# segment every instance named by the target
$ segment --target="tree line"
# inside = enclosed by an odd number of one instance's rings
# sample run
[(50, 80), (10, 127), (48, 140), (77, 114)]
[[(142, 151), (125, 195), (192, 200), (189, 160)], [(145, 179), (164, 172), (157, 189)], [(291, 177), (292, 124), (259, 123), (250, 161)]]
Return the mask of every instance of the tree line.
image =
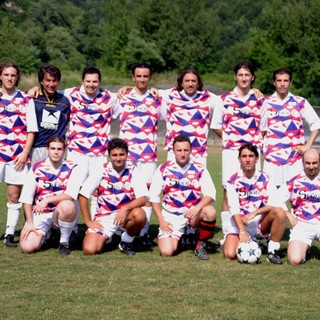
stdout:
[(63, 70), (80, 71), (84, 65), (91, 64), (104, 69), (108, 68), (120, 72), (126, 72), (133, 62), (142, 61), (150, 63), (156, 72), (181, 69), (192, 66), (198, 69), (202, 73), (228, 73), (240, 60), (248, 60), (255, 65), (259, 79), (259, 84), (263, 92), (272, 92), (272, 71), (280, 67), (288, 67), (293, 70), (295, 91), (315, 101), (320, 101), (320, 23), (320, 0), (177, 0), (173, 1), (165, 0), (46, 0), (33, 1), (27, 0), (0, 1), (0, 60), (9, 58), (15, 61), (25, 73), (35, 72), (42, 63), (54, 63)]

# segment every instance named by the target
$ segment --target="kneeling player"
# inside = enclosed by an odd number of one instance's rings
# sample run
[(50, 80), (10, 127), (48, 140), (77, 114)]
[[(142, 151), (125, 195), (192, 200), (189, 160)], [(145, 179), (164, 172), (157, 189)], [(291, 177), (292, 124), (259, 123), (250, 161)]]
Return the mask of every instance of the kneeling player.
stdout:
[(60, 228), (61, 236), (60, 240), (59, 253), (66, 256), (72, 252), (69, 246), (69, 238), (74, 226), (76, 219), (76, 209), (74, 200), (77, 199), (82, 177), (82, 170), (75, 162), (64, 159), (65, 147), (65, 140), (59, 137), (55, 136), (48, 140), (47, 144), (48, 158), (35, 163), (29, 171), (27, 177), (20, 199), (24, 206), (26, 217), (26, 222), (21, 232), (20, 239), (20, 247), (23, 253), (33, 253), (39, 251), (46, 236), (52, 227)]
[[(212, 236), (215, 225), (216, 217), (216, 212), (214, 207), (209, 204), (215, 200), (216, 190), (210, 175), (206, 168), (201, 164), (193, 161), (190, 157), (191, 153), (191, 143), (189, 138), (180, 134), (173, 140), (173, 150), (175, 157), (175, 161), (169, 160), (161, 164), (158, 168), (153, 179), (150, 190), (150, 200), (160, 225), (158, 240), (159, 251), (162, 256), (172, 256), (177, 252), (179, 240), (184, 232), (184, 228), (189, 225), (193, 228), (199, 227), (199, 239), (196, 245), (195, 253), (200, 259), (207, 260), (208, 256), (206, 250), (206, 240)], [(163, 191), (163, 210), (161, 210), (160, 197)]]
[[(135, 237), (141, 230), (145, 224), (146, 220), (146, 216), (142, 206), (144, 206), (147, 200), (148, 192), (146, 184), (139, 180), (135, 167), (127, 165), (128, 145), (123, 139), (115, 138), (110, 141), (108, 148), (108, 153), (110, 161), (103, 166), (102, 172), (98, 172), (94, 175), (89, 176), (81, 189), (79, 197), (80, 206), (84, 221), (88, 227), (83, 244), (83, 253), (89, 255), (102, 253), (106, 240), (110, 239), (119, 227), (124, 231), (121, 237), (121, 241), (119, 245), (120, 250), (127, 255), (134, 255), (135, 253), (132, 243)], [(88, 203), (88, 199), (92, 193), (98, 188), (97, 202), (98, 204), (96, 212), (92, 220), (89, 210)]]

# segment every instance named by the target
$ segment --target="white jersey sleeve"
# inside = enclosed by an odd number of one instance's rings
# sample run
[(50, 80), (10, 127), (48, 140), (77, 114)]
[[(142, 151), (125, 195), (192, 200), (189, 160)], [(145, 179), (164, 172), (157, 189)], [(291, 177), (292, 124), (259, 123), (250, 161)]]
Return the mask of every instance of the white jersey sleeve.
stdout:
[(223, 118), (224, 112), (223, 102), (220, 96), (217, 96), (217, 101), (215, 105), (211, 122), (210, 127), (212, 129), (222, 129), (223, 122)]
[(212, 179), (207, 169), (205, 169), (200, 180), (201, 187), (201, 191), (203, 195), (203, 196), (207, 196), (211, 197), (215, 202), (216, 198), (216, 189)]
[(101, 167), (101, 169), (94, 173), (88, 176), (88, 177), (83, 184), (80, 190), (79, 194), (80, 194), (87, 198), (90, 198), (91, 194), (99, 187), (103, 174), (102, 173), (103, 169)]
[(320, 129), (320, 121), (319, 117), (314, 109), (306, 99), (305, 100), (304, 108), (302, 111), (302, 116), (308, 125), (311, 131), (317, 130)]
[(24, 185), (22, 189), (21, 196), (20, 194), (19, 202), (28, 204), (32, 205), (34, 202), (34, 198), (36, 187), (36, 182), (34, 173), (32, 169), (29, 169), (28, 173), (26, 177)]
[(163, 189), (164, 182), (163, 181), (162, 175), (160, 169), (160, 167), (158, 167), (153, 177), (152, 182), (150, 188), (150, 202), (160, 203), (161, 201), (161, 196)]

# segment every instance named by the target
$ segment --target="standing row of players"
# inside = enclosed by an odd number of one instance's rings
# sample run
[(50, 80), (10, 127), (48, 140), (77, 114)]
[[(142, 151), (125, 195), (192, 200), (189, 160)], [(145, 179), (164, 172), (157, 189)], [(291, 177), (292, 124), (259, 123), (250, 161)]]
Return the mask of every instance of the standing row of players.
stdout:
[[(146, 64), (136, 64), (132, 70), (132, 76), (135, 86), (119, 100), (110, 92), (100, 92), (99, 88), (101, 77), (99, 70), (89, 67), (84, 70), (82, 87), (66, 90), (62, 93), (56, 92), (61, 76), (59, 70), (53, 66), (42, 67), (39, 73), (40, 91), (38, 96), (34, 101), (16, 89), (20, 74), (16, 65), (7, 62), (2, 64), (1, 71), (2, 92), (1, 103), (5, 112), (1, 120), (8, 126), (14, 124), (14, 129), (3, 130), (7, 136), (2, 140), (1, 160), (5, 169), (5, 180), (8, 185), (8, 220), (5, 241), (7, 245), (14, 244), (13, 237), (20, 206), (19, 197), (22, 183), (11, 178), (25, 165), (29, 152), (33, 163), (47, 157), (45, 144), (49, 136), (65, 134), (68, 126), (68, 150), (67, 157), (76, 163), (87, 164), (83, 171), (86, 176), (104, 163), (110, 129), (111, 118), (120, 115), (120, 135), (129, 145), (128, 160), (137, 166), (140, 172), (140, 179), (150, 182), (156, 168), (156, 139), (158, 118), (162, 117), (167, 124), (166, 145), (169, 160), (176, 160), (172, 145), (175, 137), (179, 134), (190, 137), (192, 157), (206, 166), (207, 146), (207, 139), (210, 123), (210, 116), (213, 111), (211, 126), (215, 132), (223, 137), (223, 184), (226, 188), (228, 178), (239, 168), (237, 159), (239, 146), (250, 142), (262, 147), (263, 135), (265, 134), (263, 148), (266, 161), (273, 165), (269, 172), (271, 180), (280, 176), (279, 171), (285, 171), (284, 181), (290, 180), (291, 176), (301, 171), (301, 154), (312, 145), (320, 127), (319, 120), (313, 109), (304, 98), (293, 96), (289, 91), (292, 76), (290, 70), (284, 69), (277, 70), (274, 75), (275, 95), (265, 98), (257, 98), (251, 88), (255, 76), (251, 65), (243, 62), (235, 67), (236, 89), (219, 97), (204, 90), (201, 78), (196, 70), (186, 70), (179, 76), (177, 88), (161, 91), (157, 97), (153, 96), (148, 87), (151, 76), (151, 68)], [(306, 120), (311, 130), (310, 138), (305, 145), (302, 119)], [(147, 202), (144, 210), (147, 214), (147, 220), (150, 221), (151, 205)], [(222, 213), (228, 211), (227, 196)], [(202, 248), (199, 241), (196, 250), (198, 256)], [(147, 222), (144, 229), (144, 235), (149, 227)], [(7, 133), (11, 130), (12, 136), (9, 140)], [(96, 210), (96, 201), (93, 207), (93, 215)], [(22, 112), (15, 115), (12, 110)], [(15, 118), (7, 119), (8, 115)], [(283, 181), (275, 183), (281, 185)]]

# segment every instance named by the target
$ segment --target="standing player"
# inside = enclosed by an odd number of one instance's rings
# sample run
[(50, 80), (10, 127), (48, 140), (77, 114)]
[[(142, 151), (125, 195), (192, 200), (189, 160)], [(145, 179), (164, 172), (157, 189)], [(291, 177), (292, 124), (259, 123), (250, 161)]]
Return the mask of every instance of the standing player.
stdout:
[[(95, 175), (89, 176), (80, 191), (79, 200), (83, 219), (88, 228), (83, 243), (83, 253), (89, 255), (96, 254), (102, 252), (106, 241), (120, 228), (123, 232), (119, 246), (120, 250), (125, 254), (131, 256), (135, 254), (132, 243), (136, 235), (138, 235), (145, 224), (146, 220), (145, 212), (142, 208), (146, 203), (148, 192), (146, 185), (142, 183), (134, 167), (127, 164), (128, 150), (128, 145), (123, 139), (115, 138), (110, 141), (108, 148), (108, 154), (111, 162), (105, 164), (102, 170), (98, 170)], [(95, 189), (98, 189), (98, 206), (95, 214), (92, 219), (88, 207), (88, 199)]]
[[(159, 229), (158, 242), (159, 249), (162, 256), (172, 256), (177, 252), (179, 239), (182, 235), (187, 224), (194, 228), (199, 227), (199, 239), (197, 242), (195, 252), (199, 259), (207, 260), (208, 256), (205, 248), (207, 239), (212, 236), (216, 220), (216, 212), (213, 206), (209, 205), (215, 200), (216, 192), (215, 187), (208, 171), (202, 164), (193, 161), (190, 157), (192, 148), (190, 139), (186, 136), (180, 135), (173, 140), (173, 151), (175, 156), (175, 160), (168, 160), (159, 166), (154, 176), (150, 190), (150, 200), (160, 225)], [(161, 195), (163, 192), (163, 198), (162, 203), (163, 209), (161, 209)]]
[[(241, 146), (247, 143), (252, 143), (261, 148), (262, 146), (262, 136), (260, 129), (266, 119), (266, 114), (262, 107), (264, 99), (255, 97), (255, 92), (250, 88), (255, 79), (254, 69), (250, 63), (242, 62), (237, 65), (234, 70), (235, 78), (237, 85), (232, 91), (226, 93), (221, 96), (222, 102), (215, 110), (212, 118), (211, 127), (216, 134), (222, 138), (222, 183), (224, 187), (224, 197), (222, 211), (228, 211), (228, 207), (225, 190), (226, 183), (232, 174), (239, 170), (238, 151)], [(260, 169), (260, 162), (257, 162), (257, 168)]]
[[(266, 131), (263, 144), (263, 154), (265, 158), (264, 165), (264, 170), (270, 177), (275, 184), (279, 186), (285, 183), (293, 177), (303, 171), (302, 158), (302, 154), (311, 147), (317, 136), (320, 128), (320, 120), (313, 108), (306, 99), (296, 96), (289, 92), (289, 89), (292, 84), (292, 72), (288, 69), (281, 68), (273, 72), (273, 80), (276, 91), (273, 95), (266, 97), (264, 102), (267, 112), (268, 120), (266, 128), (261, 128), (261, 130)], [(305, 120), (310, 129), (311, 133), (305, 144), (304, 125), (303, 120)]]
[(0, 142), (1, 146), (0, 153), (0, 173), (1, 179), (7, 183), (7, 221), (4, 242), (7, 247), (17, 247), (14, 241), (14, 233), (18, 222), (21, 205), (19, 201), (22, 186), (24, 183), (28, 168), (26, 164), (28, 160), (35, 133), (38, 129), (36, 121), (33, 99), (20, 91), (16, 88), (20, 78), (20, 72), (18, 66), (10, 61), (5, 61), (0, 64), (0, 82), (1, 86), (0, 101)]
[[(136, 86), (123, 96), (118, 102), (117, 111), (115, 115), (120, 117), (120, 132), (119, 137), (126, 141), (129, 147), (128, 160), (131, 164), (136, 166), (139, 172), (140, 177), (145, 180), (146, 186), (150, 186), (153, 176), (157, 166), (157, 141), (158, 123), (162, 103), (162, 99), (153, 97), (148, 88), (152, 71), (150, 65), (143, 63), (136, 63), (132, 68), (132, 79)], [(140, 242), (147, 247), (151, 247), (152, 243), (148, 236), (148, 232), (152, 211), (151, 203), (149, 201), (144, 208), (146, 213), (147, 221), (140, 234)]]
[(70, 105), (68, 99), (63, 95), (57, 92), (58, 85), (61, 79), (61, 74), (59, 69), (52, 65), (46, 65), (41, 67), (38, 74), (38, 78), (40, 85), (40, 89), (35, 100), (34, 98), (39, 132), (36, 134), (31, 155), (31, 162), (33, 163), (47, 158), (47, 151), (46, 144), (49, 138), (56, 135), (61, 137), (65, 137), (69, 120), (70, 110)]
[(226, 186), (228, 202), (230, 213), (226, 212), (222, 213), (222, 226), (225, 239), (223, 249), (225, 258), (230, 259), (235, 259), (237, 248), (240, 242), (245, 242), (255, 238), (258, 232), (264, 235), (270, 234), (270, 239), (268, 243), (268, 253), (267, 260), (274, 264), (283, 264), (278, 254), (280, 247), (280, 242), (283, 236), (285, 230), (286, 214), (284, 210), (278, 206), (276, 201), (278, 194), (276, 186), (270, 182), (268, 176), (261, 171), (256, 169), (256, 165), (259, 160), (259, 153), (256, 146), (252, 144), (243, 144), (239, 150), (239, 161), (241, 169), (231, 177)]
[(280, 188), (281, 193), (283, 196), (283, 203), (290, 199), (293, 211), (293, 215), (287, 212), (291, 227), (288, 248), (288, 260), (290, 264), (297, 265), (305, 262), (308, 249), (310, 248), (313, 240), (317, 240), (320, 241), (320, 177), (319, 173), (320, 165), (320, 160), (319, 151), (313, 148), (310, 148), (303, 153), (303, 172), (294, 177)]
[(20, 200), (24, 205), (26, 217), (26, 222), (21, 232), (20, 239), (20, 247), (23, 253), (33, 253), (39, 251), (47, 234), (52, 227), (59, 227), (61, 234), (59, 252), (62, 255), (67, 255), (71, 253), (69, 245), (69, 238), (74, 226), (76, 219), (76, 209), (74, 201), (77, 198), (82, 178), (83, 171), (78, 164), (72, 161), (64, 160), (65, 146), (65, 140), (59, 137), (55, 136), (48, 139), (47, 146), (48, 158), (33, 164), (29, 172), (21, 194)]

